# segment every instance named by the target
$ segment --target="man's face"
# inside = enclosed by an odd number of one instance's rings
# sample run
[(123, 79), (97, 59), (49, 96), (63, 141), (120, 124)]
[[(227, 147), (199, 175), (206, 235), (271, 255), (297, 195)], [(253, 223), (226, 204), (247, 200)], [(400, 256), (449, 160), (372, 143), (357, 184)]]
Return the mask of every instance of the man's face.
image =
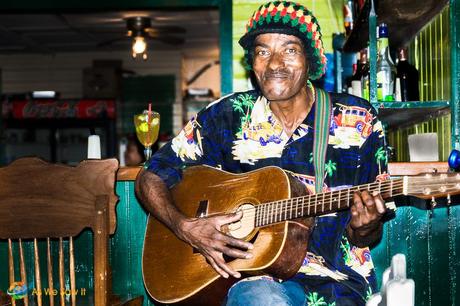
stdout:
[(253, 69), (260, 88), (265, 97), (271, 101), (287, 100), (292, 98), (299, 94), (306, 84), (308, 76), (308, 64), (306, 60), (305, 52), (301, 41), (298, 37), (291, 35), (272, 33), (258, 35), (255, 39), (254, 44)]

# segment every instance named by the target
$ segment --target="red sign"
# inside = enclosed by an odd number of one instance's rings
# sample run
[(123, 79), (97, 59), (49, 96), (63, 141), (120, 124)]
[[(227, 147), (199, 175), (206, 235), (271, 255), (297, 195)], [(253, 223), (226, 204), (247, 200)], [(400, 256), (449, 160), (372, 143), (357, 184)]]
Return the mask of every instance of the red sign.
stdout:
[(33, 100), (11, 101), (3, 102), (3, 117), (11, 117), (15, 119), (55, 119), (62, 118), (89, 119), (106, 118), (115, 119), (115, 100), (104, 100), (87, 99), (83, 100), (71, 100), (67, 101), (63, 100)]

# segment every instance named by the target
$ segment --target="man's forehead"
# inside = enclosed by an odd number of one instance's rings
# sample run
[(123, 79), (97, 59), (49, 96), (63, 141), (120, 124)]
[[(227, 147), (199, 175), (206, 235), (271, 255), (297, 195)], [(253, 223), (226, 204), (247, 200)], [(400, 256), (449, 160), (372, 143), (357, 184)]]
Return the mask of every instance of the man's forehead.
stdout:
[(294, 35), (285, 34), (279, 33), (264, 33), (256, 36), (254, 42), (255, 45), (272, 41), (289, 43), (296, 43), (302, 46), (302, 42), (301, 39)]

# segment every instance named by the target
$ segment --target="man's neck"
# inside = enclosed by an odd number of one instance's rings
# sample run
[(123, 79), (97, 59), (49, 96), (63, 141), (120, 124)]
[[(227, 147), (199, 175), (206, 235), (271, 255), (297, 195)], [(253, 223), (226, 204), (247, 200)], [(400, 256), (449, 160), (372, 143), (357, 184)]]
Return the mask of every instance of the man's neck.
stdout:
[(288, 100), (282, 101), (275, 101), (270, 103), (270, 107), (272, 111), (283, 127), (284, 132), (286, 133), (288, 137), (291, 137), (294, 132), (297, 128), (305, 119), (309, 113), (313, 104), (314, 96), (312, 91), (306, 86), (299, 94), (292, 98)]

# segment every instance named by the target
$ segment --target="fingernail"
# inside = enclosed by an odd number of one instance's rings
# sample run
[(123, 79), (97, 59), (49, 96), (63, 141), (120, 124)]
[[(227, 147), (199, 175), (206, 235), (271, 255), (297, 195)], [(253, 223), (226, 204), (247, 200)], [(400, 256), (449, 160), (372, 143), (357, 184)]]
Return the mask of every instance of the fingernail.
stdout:
[(374, 190), (372, 193), (373, 196), (376, 196), (380, 193), (378, 191)]
[(236, 278), (240, 278), (241, 276), (241, 274), (239, 273), (235, 273), (233, 276)]
[(245, 258), (248, 259), (252, 258), (254, 256), (250, 253), (248, 253)]
[(248, 247), (248, 249), (252, 250), (254, 247), (251, 243)]

